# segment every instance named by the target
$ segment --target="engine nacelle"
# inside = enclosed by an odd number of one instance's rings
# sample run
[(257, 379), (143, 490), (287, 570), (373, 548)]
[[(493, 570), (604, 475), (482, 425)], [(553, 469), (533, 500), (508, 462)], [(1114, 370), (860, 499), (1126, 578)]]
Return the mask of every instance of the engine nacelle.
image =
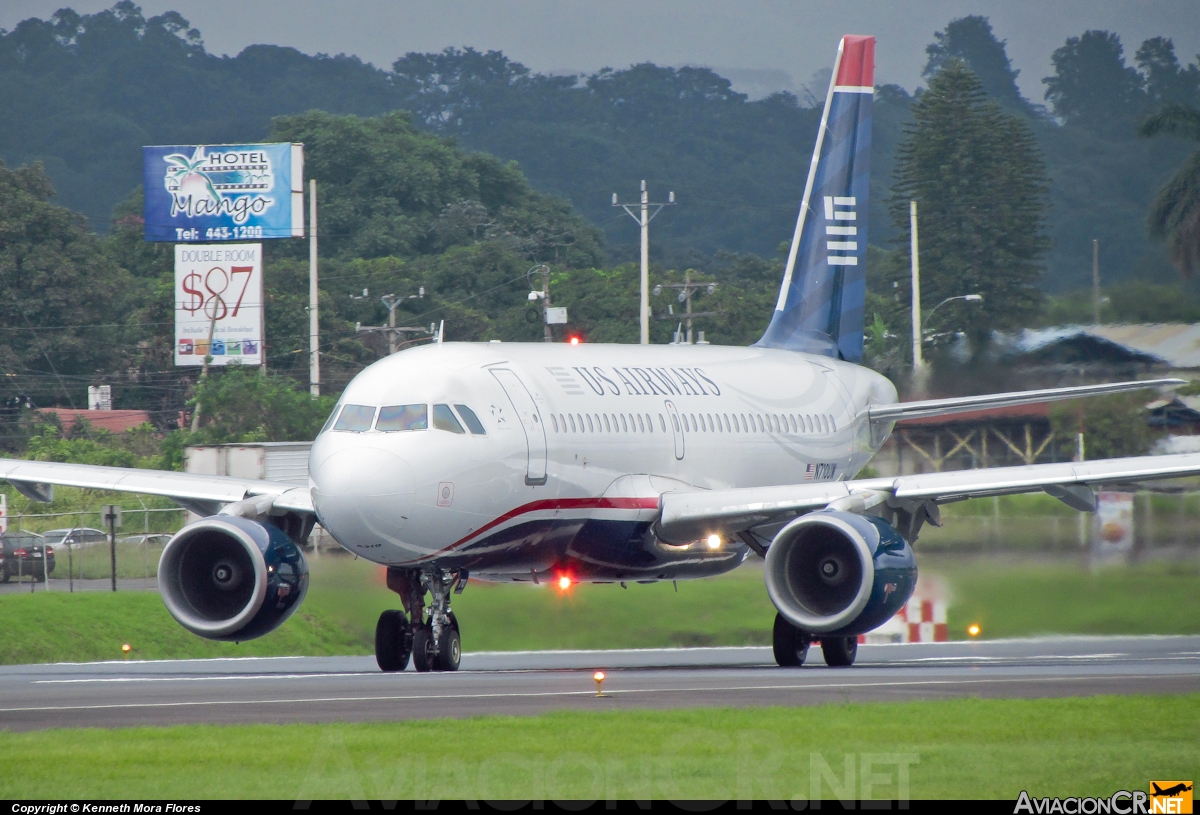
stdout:
[(217, 515), (204, 518), (182, 529), (166, 544), (160, 559), (158, 574), (162, 597), (170, 614), (186, 629), (208, 639), (230, 641), (250, 640), (276, 629), (298, 608), (306, 593), (309, 581), (307, 564), (299, 548), (279, 527), (241, 517)]
[(887, 621), (909, 600), (916, 586), (917, 568), (911, 547), (895, 528), (880, 518), (828, 510), (803, 515), (780, 530), (765, 553), (765, 578), (768, 594), (779, 612), (799, 629), (808, 633), (845, 636), (866, 633)]

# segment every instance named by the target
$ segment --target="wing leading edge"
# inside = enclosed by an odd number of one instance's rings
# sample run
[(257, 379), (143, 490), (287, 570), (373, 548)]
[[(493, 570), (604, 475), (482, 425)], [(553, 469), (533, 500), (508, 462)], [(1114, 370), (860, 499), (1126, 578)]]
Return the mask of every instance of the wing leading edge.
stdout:
[(1158, 379), (1157, 380), (1135, 381), (1004, 393), (965, 397), (874, 405), (866, 409), (871, 422), (894, 421), (1022, 405), (1065, 400), (1089, 396), (1104, 395), (1152, 388), (1187, 384), (1182, 379)]
[(0, 479), (7, 480), (21, 493), (35, 500), (52, 501), (54, 485), (164, 496), (184, 507), (203, 515), (216, 514), (226, 506), (254, 498), (270, 498), (268, 508), (310, 514), (314, 512), (309, 490), (292, 484), (221, 476), (66, 463), (0, 459)]
[(937, 505), (970, 498), (1043, 491), (1080, 510), (1089, 511), (1096, 507), (1092, 487), (1101, 484), (1132, 483), (1200, 475), (1200, 454), (1181, 454), (993, 468), (834, 482), (722, 490), (664, 493), (660, 499), (659, 535), (666, 541), (683, 543), (713, 534), (735, 535), (761, 525), (777, 522), (799, 513), (830, 507), (861, 512), (882, 504), (914, 514), (923, 509), (926, 517), (937, 523)]

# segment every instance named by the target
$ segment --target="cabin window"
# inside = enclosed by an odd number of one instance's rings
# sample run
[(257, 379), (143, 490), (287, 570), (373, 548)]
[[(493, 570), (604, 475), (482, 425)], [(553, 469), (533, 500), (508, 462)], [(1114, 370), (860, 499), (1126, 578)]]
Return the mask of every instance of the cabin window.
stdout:
[(830, 416), (829, 418), (830, 432), (836, 432), (837, 428), (836, 425), (836, 421), (834, 417)]
[(659, 417), (660, 430), (665, 433), (666, 431), (666, 425), (665, 418), (662, 413), (658, 415), (658, 419)]
[(732, 432), (731, 428), (728, 414), (723, 414), (724, 426), (726, 432)]
[(764, 426), (763, 418), (761, 414), (755, 414), (754, 418), (757, 424), (757, 428), (759, 432), (767, 432), (767, 430)]
[(428, 429), (428, 409), (426, 404), (413, 404), (409, 405), (384, 406), (380, 410), (376, 425), (376, 429), (383, 432), (392, 432)]
[(453, 405), (462, 419), (467, 426), (470, 432), (475, 435), (486, 435), (486, 432), (476, 413), (466, 405), (458, 404)]
[(464, 435), (465, 431), (448, 404), (435, 404), (433, 407), (433, 423), (435, 428), (441, 430)]
[(559, 433), (559, 426), (557, 418), (552, 414), (551, 415), (552, 421), (552, 425), (555, 433)]
[(647, 432), (654, 433), (654, 428), (653, 419), (650, 414), (645, 414), (645, 418), (647, 430)]
[(621, 413), (620, 418), (622, 427), (622, 431), (627, 433), (629, 432), (625, 415)]
[(585, 426), (584, 419), (582, 414), (576, 414), (576, 418), (578, 419), (578, 424), (579, 432), (581, 433), (585, 432)]
[(642, 417), (639, 413), (637, 419), (640, 432), (646, 432), (646, 431)]
[(336, 431), (363, 432), (370, 429), (376, 412), (375, 407), (361, 405), (347, 404), (343, 408), (339, 417), (333, 428)]
[(792, 433), (794, 434), (798, 432), (795, 416), (790, 414), (786, 416)]
[(606, 433), (607, 432), (612, 432), (612, 428), (611, 428), (608, 415), (604, 413), (603, 418)]
[(570, 424), (571, 432), (573, 433), (577, 432), (576, 426), (575, 419), (573, 415), (567, 415), (570, 420)]
[(672, 414), (671, 418), (673, 427), (675, 432), (681, 432), (679, 421), (677, 415)]
[(592, 417), (590, 414), (586, 416), (586, 420), (589, 432), (595, 432), (593, 426)]

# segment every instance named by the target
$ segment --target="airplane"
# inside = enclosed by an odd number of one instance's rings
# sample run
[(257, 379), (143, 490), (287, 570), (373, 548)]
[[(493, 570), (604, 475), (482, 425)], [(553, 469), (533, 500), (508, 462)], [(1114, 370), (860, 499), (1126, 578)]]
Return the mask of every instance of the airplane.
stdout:
[(1165, 789), (1160, 788), (1156, 783), (1152, 782), (1153, 791), (1151, 793), (1151, 797), (1174, 797), (1183, 792), (1190, 791), (1193, 787), (1185, 782), (1179, 783)]
[(1043, 491), (1084, 512), (1096, 509), (1094, 486), (1200, 474), (1200, 454), (1142, 457), (857, 479), (899, 420), (1179, 384), (1170, 378), (902, 403), (889, 379), (862, 365), (874, 37), (846, 36), (840, 41), (775, 312), (762, 338), (752, 346), (438, 342), (393, 353), (365, 368), (349, 383), (311, 448), (308, 487), (261, 480), (48, 462), (0, 460), (0, 476), (31, 500), (52, 500), (54, 485), (161, 495), (203, 517), (172, 536), (161, 555), (158, 580), (166, 608), (183, 627), (204, 638), (237, 642), (263, 635), (280, 626), (301, 604), (310, 580), (301, 548), (317, 521), (347, 551), (386, 567), (387, 583), (404, 607), (381, 614), (374, 637), (380, 670), (454, 671), (461, 662), (460, 626), (451, 601), (470, 579), (515, 583), (621, 583), (697, 579), (735, 570), (751, 553), (763, 557), (766, 592), (777, 610), (772, 632), (773, 653), (779, 666), (800, 667), (816, 642), (828, 666), (851, 666), (857, 655), (857, 636), (883, 624), (910, 599), (918, 577), (913, 545), (925, 523), (940, 525), (939, 505), (968, 498)]

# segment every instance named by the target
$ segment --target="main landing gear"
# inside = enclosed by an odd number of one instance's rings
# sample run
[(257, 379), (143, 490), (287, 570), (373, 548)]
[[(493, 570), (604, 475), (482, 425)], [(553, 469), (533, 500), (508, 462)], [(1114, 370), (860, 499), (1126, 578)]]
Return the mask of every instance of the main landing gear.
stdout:
[(857, 636), (827, 637), (818, 637), (798, 629), (777, 612), (773, 630), (773, 651), (777, 664), (782, 667), (800, 667), (806, 659), (810, 644), (819, 639), (824, 660), (828, 667), (849, 667), (854, 663), (857, 653)]
[[(458, 623), (450, 607), (450, 592), (460, 593), (466, 584), (467, 574), (465, 570), (452, 572), (445, 570), (411, 570), (388, 568), (387, 587), (399, 594), (405, 610), (389, 610), (382, 613), (376, 626), (375, 645), (377, 663), (382, 671), (393, 672), (405, 670), (411, 657), (414, 667), (418, 672), (458, 670), (461, 658), (461, 642)], [(424, 597), (431, 594), (431, 601), (427, 606)]]

